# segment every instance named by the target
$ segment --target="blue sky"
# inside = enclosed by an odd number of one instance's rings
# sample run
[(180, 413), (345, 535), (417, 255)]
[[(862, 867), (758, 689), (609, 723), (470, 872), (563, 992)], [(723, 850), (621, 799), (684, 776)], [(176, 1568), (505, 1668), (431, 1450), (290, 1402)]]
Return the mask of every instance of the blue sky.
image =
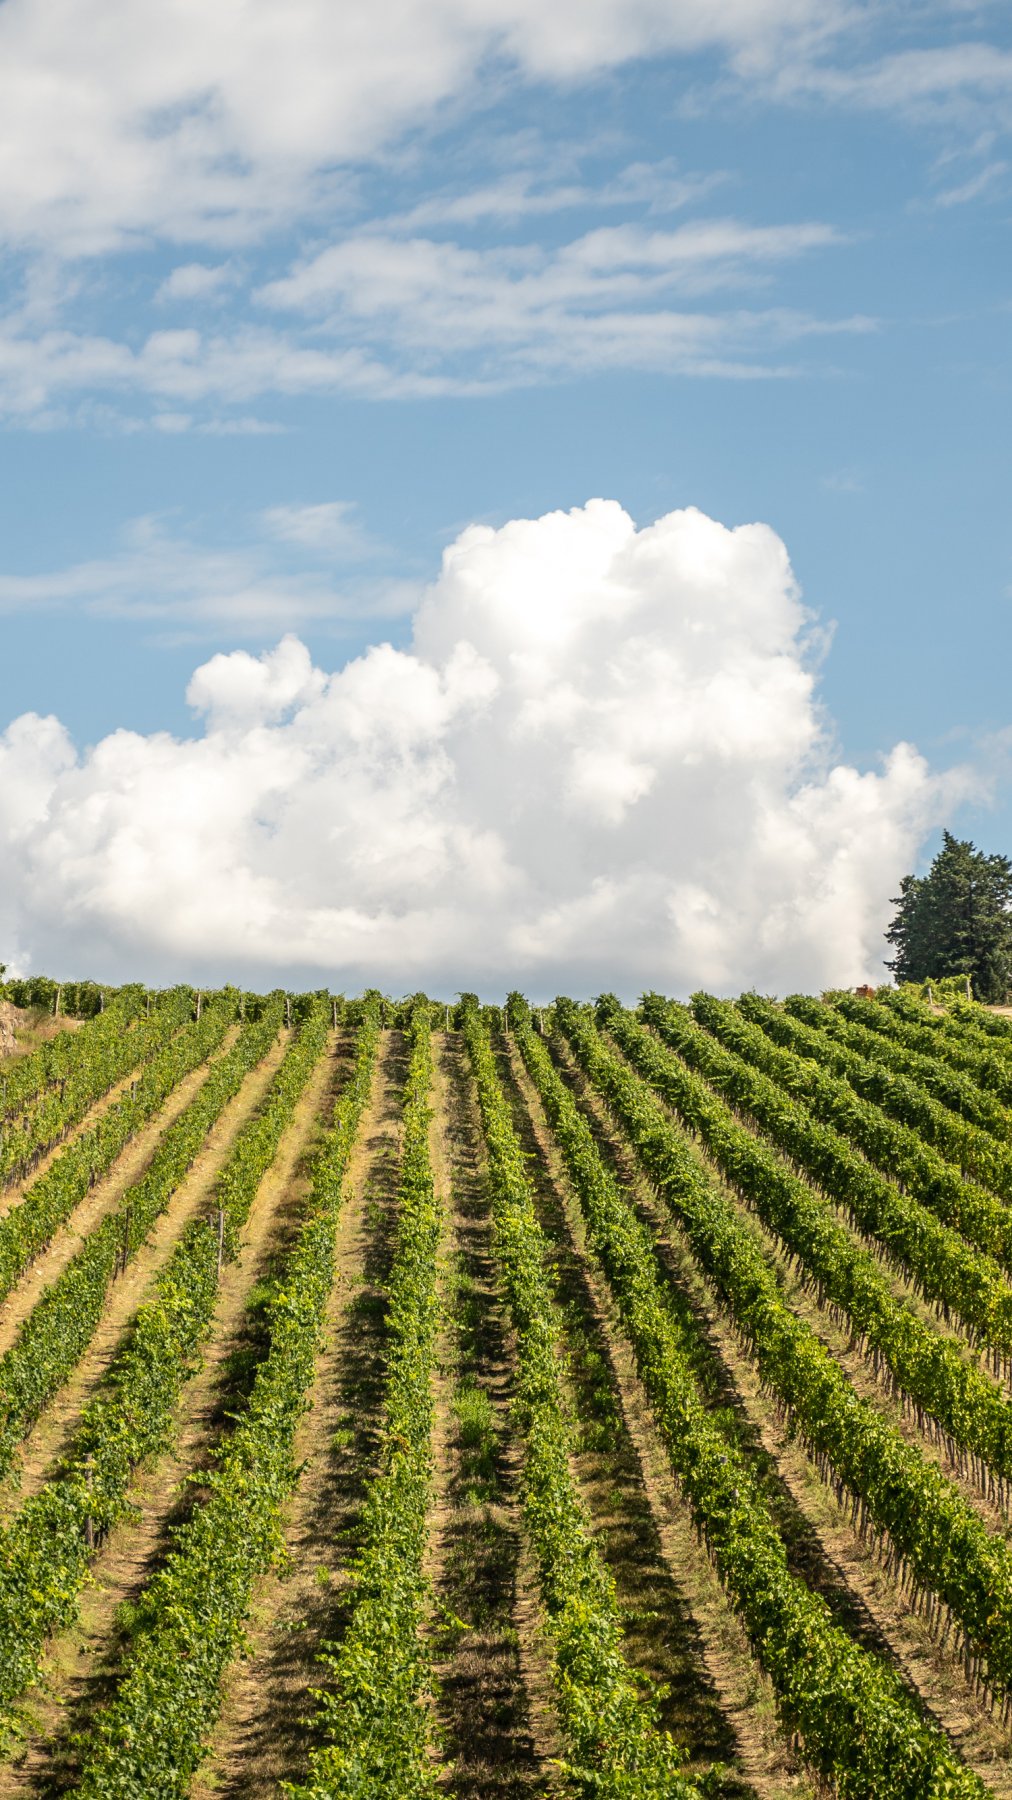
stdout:
[[(385, 640), (409, 654), (420, 600), (461, 532), (611, 499), (641, 527), (688, 506), (729, 528), (761, 520), (783, 540), (811, 615), (797, 654), (817, 674), (821, 751), (870, 772), (900, 739), (914, 742), (935, 776), (956, 764), (970, 770), (892, 840), (887, 883), (951, 821), (988, 848), (1012, 850), (1012, 790), (1005, 764), (1012, 560), (1008, 532), (1012, 30), (1005, 6), (823, 6), (803, 0), (662, 0), (556, 8), (549, 20), (525, 0), (457, 0), (438, 16), (415, 0), (345, 8), (343, 25), (322, 8), (240, 0), (209, 28), (187, 3), (123, 10), (95, 0), (57, 30), (55, 0), (6, 0), (0, 12), (0, 158), (5, 304), (1, 335), (0, 728), (24, 714), (56, 715), (80, 755), (118, 729), (199, 739), (208, 727), (184, 698), (193, 670), (218, 655), (264, 653), (290, 632), (333, 674)], [(38, 935), (15, 908), (7, 927), (23, 958), (124, 955), (117, 919), (97, 901), (86, 929), (67, 900)], [(129, 953), (167, 968), (183, 948), (138, 938)], [(30, 824), (44, 861), (60, 835), (53, 806)]]

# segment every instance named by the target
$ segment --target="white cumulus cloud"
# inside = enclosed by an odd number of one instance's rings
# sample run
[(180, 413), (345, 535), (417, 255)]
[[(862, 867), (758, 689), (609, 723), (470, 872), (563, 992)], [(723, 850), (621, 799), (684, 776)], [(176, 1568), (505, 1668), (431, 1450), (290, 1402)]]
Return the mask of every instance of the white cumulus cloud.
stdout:
[(301, 982), (497, 992), (516, 981), (542, 996), (557, 989), (808, 986), (855, 981), (879, 969), (890, 899), (924, 837), (972, 787), (968, 771), (938, 776), (910, 746), (896, 746), (871, 773), (835, 761), (806, 652), (809, 628), (782, 541), (762, 523), (728, 529), (690, 507), (640, 530), (617, 503), (595, 499), (579, 510), (463, 531), (419, 607), (409, 649), (380, 644), (327, 674), (292, 635), (260, 658), (241, 650), (215, 657), (194, 674), (188, 696), (203, 725), (191, 740), (118, 731), (80, 755), (57, 720), (23, 716), (0, 739), (0, 932), (21, 963), (102, 974)]

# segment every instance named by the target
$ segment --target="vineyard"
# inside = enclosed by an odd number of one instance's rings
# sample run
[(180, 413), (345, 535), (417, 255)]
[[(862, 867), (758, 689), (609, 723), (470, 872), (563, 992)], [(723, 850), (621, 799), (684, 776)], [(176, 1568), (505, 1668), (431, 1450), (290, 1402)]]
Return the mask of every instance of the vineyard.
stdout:
[(955, 999), (947, 1009), (906, 995), (618, 1001), (437, 1000), (64, 985), (36, 979), (2, 989), (16, 1044), (0, 1061), (0, 1796), (78, 1794), (97, 1800), (280, 1796), (295, 1800), (547, 1800), (788, 1800), (1012, 1800), (1012, 1017)]

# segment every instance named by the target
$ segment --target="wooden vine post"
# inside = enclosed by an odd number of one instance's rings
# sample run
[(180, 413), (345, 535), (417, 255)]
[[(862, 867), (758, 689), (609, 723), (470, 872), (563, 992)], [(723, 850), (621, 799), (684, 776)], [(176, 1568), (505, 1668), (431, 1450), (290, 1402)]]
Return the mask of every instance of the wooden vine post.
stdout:
[(89, 1454), (86, 1460), (85, 1467), (85, 1480), (89, 1498), (89, 1508), (84, 1521), (84, 1539), (86, 1547), (91, 1551), (95, 1545), (94, 1521), (90, 1509), (90, 1497), (93, 1485), (93, 1469), (92, 1458)]

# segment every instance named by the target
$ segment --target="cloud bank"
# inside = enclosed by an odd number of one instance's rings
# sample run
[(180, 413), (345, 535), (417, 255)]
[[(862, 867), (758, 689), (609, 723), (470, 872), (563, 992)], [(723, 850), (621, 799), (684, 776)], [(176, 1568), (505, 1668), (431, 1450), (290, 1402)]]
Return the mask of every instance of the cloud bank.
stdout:
[(211, 9), (192, 0), (139, 0), (126, 11), (111, 0), (6, 0), (0, 11), (0, 226), (8, 240), (79, 255), (102, 253), (157, 234), (179, 242), (246, 243), (333, 196), (336, 169), (377, 155), (469, 88), (479, 100), (489, 67), (538, 81), (581, 81), (647, 53), (710, 51), (763, 68), (785, 38), (797, 45), (828, 32), (847, 11), (834, 0), (661, 0), (559, 0), (551, 9), (528, 0), (386, 0), (372, 8), (337, 6), (317, 0), (282, 7), (273, 0), (221, 0)]
[(542, 997), (560, 988), (775, 989), (856, 981), (879, 970), (890, 899), (925, 835), (971, 787), (966, 770), (939, 777), (910, 745), (897, 745), (870, 774), (834, 761), (807, 648), (809, 628), (782, 540), (762, 523), (729, 529), (690, 507), (640, 530), (616, 502), (592, 499), (583, 509), (462, 532), (417, 611), (410, 648), (379, 644), (328, 675), (291, 634), (265, 655), (219, 654), (195, 671), (187, 695), (203, 726), (191, 740), (118, 731), (80, 755), (57, 719), (23, 715), (0, 737), (0, 939), (22, 964), (116, 976), (320, 984), (496, 993), (517, 982)]

